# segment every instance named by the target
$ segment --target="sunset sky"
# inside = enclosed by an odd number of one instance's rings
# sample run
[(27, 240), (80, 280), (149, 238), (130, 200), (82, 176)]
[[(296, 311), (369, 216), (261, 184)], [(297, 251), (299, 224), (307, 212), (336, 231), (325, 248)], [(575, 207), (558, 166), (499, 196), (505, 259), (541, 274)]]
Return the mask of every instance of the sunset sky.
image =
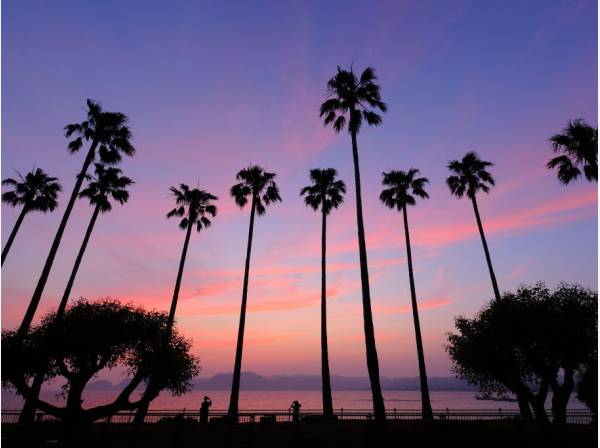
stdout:
[[(210, 229), (192, 235), (177, 313), (178, 327), (194, 340), (194, 353), (201, 357), (203, 376), (232, 371), (239, 313), (249, 210), (236, 207), (228, 192), (238, 170), (254, 163), (276, 173), (284, 202), (272, 206), (255, 224), (243, 369), (265, 374), (320, 372), (320, 217), (298, 197), (312, 167), (335, 167), (349, 188), (345, 204), (330, 216), (328, 228), (329, 337), (331, 374), (366, 376), (350, 137), (324, 127), (317, 114), (327, 83), (338, 65), (358, 71), (375, 66), (389, 110), (380, 128), (363, 128), (359, 140), (365, 221), (376, 335), (382, 376), (417, 376), (417, 364), (401, 215), (379, 203), (382, 171), (415, 167), (430, 179), (429, 198), (409, 210), (417, 291), (429, 376), (450, 375), (450, 363), (442, 346), (457, 314), (473, 315), (493, 294), (471, 204), (451, 197), (445, 184), (447, 162), (472, 149), (491, 162), (498, 187), (478, 198), (500, 290), (512, 290), (522, 283), (569, 281), (597, 289), (597, 185), (581, 181), (564, 188), (544, 165), (552, 154), (548, 138), (576, 117), (597, 126), (597, 7), (595, 1), (495, 1), (191, 2), (115, 1), (90, 2), (6, 1), (2, 3), (2, 179), (39, 167), (62, 180), (61, 208), (49, 215), (28, 214), (2, 271), (2, 328), (14, 328), (22, 319), (85, 154), (68, 154), (63, 125), (85, 119), (85, 98), (99, 99), (107, 110), (128, 114), (137, 155), (122, 164), (123, 172), (134, 180), (129, 203), (99, 218), (72, 293), (91, 299), (108, 296), (152, 308), (168, 311), (184, 236), (176, 221), (164, 217), (174, 204), (167, 189), (182, 182), (208, 190), (219, 197), (219, 212)], [(73, 211), (37, 316), (58, 305), (93, 208), (82, 199)], [(2, 244), (6, 240), (19, 212), (2, 204)]]

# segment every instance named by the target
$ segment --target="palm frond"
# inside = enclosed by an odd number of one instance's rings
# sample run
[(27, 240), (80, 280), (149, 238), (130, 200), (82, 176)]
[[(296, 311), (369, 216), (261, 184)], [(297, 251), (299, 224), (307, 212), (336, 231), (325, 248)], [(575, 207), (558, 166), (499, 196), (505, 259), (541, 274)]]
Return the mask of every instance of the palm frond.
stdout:
[(596, 181), (598, 177), (597, 156), (598, 151), (597, 134), (597, 128), (594, 128), (582, 119), (570, 120), (562, 133), (553, 135), (550, 140), (554, 152), (563, 154), (552, 159), (547, 163), (547, 168), (552, 169), (558, 167), (557, 176), (560, 182), (566, 185), (580, 177), (582, 170), (586, 179), (591, 182)]
[(344, 70), (338, 66), (336, 75), (327, 82), (327, 99), (321, 104), (319, 112), (320, 117), (324, 117), (324, 125), (332, 125), (334, 131), (338, 133), (346, 127), (353, 133), (359, 133), (363, 118), (371, 126), (381, 125), (382, 119), (372, 108), (387, 112), (387, 106), (381, 99), (380, 88), (376, 83), (377, 78), (374, 69), (369, 67), (363, 71), (358, 80), (352, 70)]
[(336, 179), (337, 175), (337, 171), (331, 167), (326, 169), (310, 169), (310, 177), (312, 184), (301, 189), (300, 195), (304, 197), (305, 204), (315, 210), (321, 209), (325, 214), (329, 214), (331, 210), (339, 207), (343, 202), (343, 194), (346, 192), (344, 181)]
[[(346, 119), (344, 115), (339, 115), (335, 120), (333, 127), (336, 133), (337, 133), (341, 132), (344, 128), (345, 127)], [(325, 123), (325, 124), (329, 124), (326, 118)]]
[(17, 171), (18, 179), (7, 178), (2, 183), (3, 185), (12, 186), (12, 191), (5, 192), (2, 196), (2, 201), (12, 206), (22, 205), (29, 211), (39, 211), (44, 212), (53, 211), (58, 205), (57, 198), (62, 188), (57, 178), (49, 176), (42, 169), (37, 168), (23, 176)]
[(493, 166), (492, 162), (482, 160), (475, 151), (470, 151), (465, 154), (461, 160), (454, 160), (449, 162), (447, 166), (452, 175), (447, 178), (446, 182), (452, 194), (461, 199), (465, 194), (470, 198), (474, 198), (478, 191), (486, 193), (490, 192), (490, 187), (495, 185), (495, 181), (492, 175), (486, 168)]

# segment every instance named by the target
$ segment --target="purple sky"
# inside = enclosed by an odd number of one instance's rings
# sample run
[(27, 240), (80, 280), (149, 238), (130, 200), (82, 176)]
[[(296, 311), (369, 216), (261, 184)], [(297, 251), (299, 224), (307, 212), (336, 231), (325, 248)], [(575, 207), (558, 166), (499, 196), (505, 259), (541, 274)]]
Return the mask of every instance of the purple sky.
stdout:
[[(219, 196), (219, 215), (209, 230), (193, 236), (184, 276), (178, 316), (179, 327), (194, 340), (194, 351), (202, 358), (203, 376), (232, 369), (239, 312), (249, 210), (238, 210), (227, 193), (237, 171), (253, 162), (278, 173), (283, 199), (256, 222), (243, 369), (265, 374), (319, 372), (320, 219), (298, 197), (312, 167), (335, 167), (349, 186), (346, 203), (331, 216), (329, 227), (329, 338), (332, 375), (366, 375), (355, 220), (350, 138), (323, 127), (317, 115), (326, 83), (338, 66), (376, 67), (389, 110), (380, 129), (364, 128), (359, 137), (366, 227), (377, 341), (383, 375), (416, 375), (417, 367), (401, 216), (383, 207), (378, 200), (382, 170), (416, 167), (431, 180), (430, 197), (409, 211), (428, 374), (448, 375), (450, 364), (442, 346), (456, 314), (472, 314), (493, 294), (470, 203), (452, 198), (445, 185), (447, 161), (474, 149), (493, 163), (497, 187), (479, 202), (501, 291), (543, 279), (551, 286), (562, 280), (597, 288), (597, 186), (581, 181), (565, 189), (544, 166), (551, 153), (548, 138), (573, 118), (583, 118), (597, 126), (597, 5), (593, 1), (295, 2), (4, 1), (2, 5), (2, 178), (40, 167), (63, 181), (63, 206), (84, 156), (67, 154), (63, 125), (84, 119), (85, 98), (99, 99), (106, 109), (128, 114), (138, 154), (122, 164), (123, 171), (135, 181), (129, 203), (99, 218), (72, 293), (92, 298), (110, 296), (167, 311), (184, 235), (165, 214), (173, 206), (167, 187), (182, 182), (200, 186)], [(2, 328), (18, 325), (34, 288), (62, 213), (62, 207), (51, 215), (30, 214), (21, 228), (2, 272)], [(82, 200), (74, 210), (41, 304), (44, 311), (58, 304), (92, 210)], [(3, 245), (18, 212), (2, 205)]]

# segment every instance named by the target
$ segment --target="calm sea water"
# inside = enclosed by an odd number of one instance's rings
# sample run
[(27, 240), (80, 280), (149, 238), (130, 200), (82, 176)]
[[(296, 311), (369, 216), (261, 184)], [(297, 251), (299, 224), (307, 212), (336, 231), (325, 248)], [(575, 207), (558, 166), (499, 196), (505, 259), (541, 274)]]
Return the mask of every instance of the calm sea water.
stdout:
[[(286, 390), (282, 391), (240, 391), (240, 410), (287, 410), (293, 400), (300, 401), (303, 410), (319, 410), (321, 406), (321, 392), (317, 390), (313, 391), (299, 391)], [(432, 408), (442, 410), (488, 410), (493, 409), (518, 410), (517, 403), (511, 402), (475, 400), (475, 392), (459, 391), (430, 391)], [(230, 391), (216, 391), (194, 391), (179, 397), (173, 397), (164, 392), (151, 404), (151, 409), (170, 410), (198, 410), (204, 394), (210, 396), (213, 402), (212, 410), (227, 410)], [(370, 391), (333, 391), (334, 408), (349, 410), (370, 410), (372, 406)], [(416, 410), (420, 409), (420, 391), (383, 391), (387, 409)], [(84, 397), (83, 407), (90, 407), (107, 402), (115, 397), (112, 392), (98, 391), (89, 391)], [(21, 397), (2, 391), (2, 409), (20, 409), (22, 402)], [(45, 400), (62, 404), (62, 398), (55, 392), (44, 392), (43, 396)], [(584, 409), (584, 405), (572, 397), (569, 408), (574, 409)], [(550, 407), (550, 399), (546, 404)]]

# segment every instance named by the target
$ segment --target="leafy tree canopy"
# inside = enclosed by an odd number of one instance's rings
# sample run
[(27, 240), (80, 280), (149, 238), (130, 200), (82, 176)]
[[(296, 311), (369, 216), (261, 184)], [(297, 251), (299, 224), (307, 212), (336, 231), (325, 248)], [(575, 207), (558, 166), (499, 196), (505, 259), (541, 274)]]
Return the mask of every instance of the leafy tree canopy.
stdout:
[(505, 293), (500, 301), (491, 301), (472, 319), (460, 316), (455, 319), (456, 333), (448, 334), (447, 350), (454, 364), (454, 370), (458, 376), (487, 391), (505, 388), (516, 393), (522, 386), (531, 386), (544, 382), (559, 388), (558, 379), (561, 375), (565, 382), (591, 358), (595, 356), (597, 340), (597, 293), (577, 285), (561, 284), (552, 292), (542, 282), (532, 286), (522, 286), (514, 293)]
[[(34, 399), (38, 408), (58, 418), (69, 421), (91, 421), (111, 415), (118, 411), (134, 409), (139, 405), (139, 401), (131, 401), (130, 397), (135, 388), (143, 382), (155, 381), (162, 390), (168, 390), (175, 395), (183, 394), (191, 388), (191, 381), (199, 372), (199, 360), (190, 353), (191, 341), (173, 332), (168, 344), (164, 344), (164, 333), (167, 322), (167, 314), (147, 310), (107, 298), (93, 303), (81, 298), (60, 316), (53, 312), (48, 314), (22, 339), (18, 338), (15, 331), (4, 331), (2, 335), (2, 387), (12, 387), (25, 398)], [(85, 409), (81, 406), (83, 392), (88, 382), (104, 369), (125, 368), (131, 380), (112, 403)], [(34, 396), (29, 386), (30, 381), (38, 372), (44, 372), (46, 380), (61, 377), (65, 382), (63, 393), (66, 399), (65, 406), (53, 405)]]

